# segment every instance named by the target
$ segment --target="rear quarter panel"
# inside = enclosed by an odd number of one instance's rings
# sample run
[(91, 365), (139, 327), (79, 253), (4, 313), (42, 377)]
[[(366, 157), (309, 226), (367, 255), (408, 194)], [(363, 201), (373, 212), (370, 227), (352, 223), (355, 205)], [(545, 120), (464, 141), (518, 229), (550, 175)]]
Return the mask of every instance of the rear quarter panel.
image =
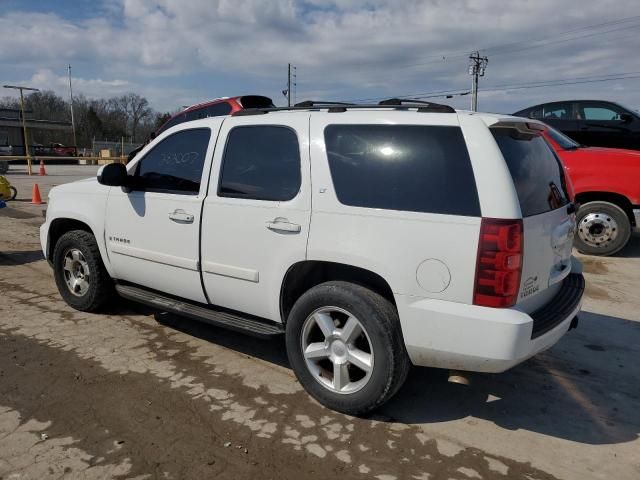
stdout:
[[(458, 119), (456, 114), (393, 112), (347, 112), (338, 114), (320, 112), (311, 116), (311, 129), (312, 215), (308, 248), (308, 259), (337, 262), (367, 269), (383, 277), (396, 295), (405, 295), (471, 303), (472, 297), (480, 218), (349, 206), (341, 204), (337, 197), (329, 168), (324, 136), (325, 126), (333, 124), (374, 124), (441, 125), (458, 126)], [(445, 287), (424, 287), (431, 280)]]

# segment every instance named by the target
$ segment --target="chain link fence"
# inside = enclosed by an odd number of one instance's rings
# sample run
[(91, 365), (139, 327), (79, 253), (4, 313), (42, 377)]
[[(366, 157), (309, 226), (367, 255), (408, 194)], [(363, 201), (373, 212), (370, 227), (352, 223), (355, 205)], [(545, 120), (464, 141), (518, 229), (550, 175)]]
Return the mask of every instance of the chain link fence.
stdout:
[(97, 157), (101, 156), (101, 151), (105, 150), (109, 150), (109, 157), (129, 156), (127, 155), (141, 145), (140, 143), (121, 142), (109, 141), (102, 141), (94, 140), (92, 143), (92, 150), (91, 152), (93, 157)]

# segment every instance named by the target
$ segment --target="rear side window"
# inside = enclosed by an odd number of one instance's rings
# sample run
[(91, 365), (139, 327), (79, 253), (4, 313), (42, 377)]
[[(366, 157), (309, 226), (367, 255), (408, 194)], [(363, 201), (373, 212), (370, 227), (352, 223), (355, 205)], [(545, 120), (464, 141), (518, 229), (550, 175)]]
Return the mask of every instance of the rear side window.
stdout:
[(552, 104), (548, 104), (544, 106), (543, 114), (543, 118), (553, 120), (555, 119), (560, 120), (570, 120), (575, 118), (572, 111), (572, 103), (554, 103)]
[(233, 128), (228, 135), (223, 161), (218, 192), (218, 196), (275, 201), (285, 201), (293, 199), (301, 188), (301, 170), (299, 144), (296, 133), (288, 127), (280, 126), (243, 126)]
[(325, 130), (325, 140), (330, 169), (338, 200), (343, 204), (350, 206), (468, 216), (480, 216), (480, 208), (475, 181), (464, 139), (460, 127), (439, 126), (388, 125), (328, 125)]
[(518, 196), (523, 217), (531, 216), (557, 209), (569, 202), (563, 173), (561, 165), (551, 148), (540, 135), (519, 135), (515, 129), (509, 128), (492, 128), (492, 133), (501, 151), (513, 179)]

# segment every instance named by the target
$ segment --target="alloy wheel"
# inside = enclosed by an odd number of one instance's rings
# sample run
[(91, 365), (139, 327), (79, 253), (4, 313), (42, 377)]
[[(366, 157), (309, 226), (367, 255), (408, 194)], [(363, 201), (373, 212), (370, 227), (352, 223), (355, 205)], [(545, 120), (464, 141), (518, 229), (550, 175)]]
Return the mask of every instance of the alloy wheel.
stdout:
[(361, 390), (370, 380), (374, 365), (374, 353), (371, 341), (364, 326), (356, 317), (345, 310), (338, 307), (323, 307), (313, 312), (303, 323), (301, 343), (302, 351), (306, 365), (313, 376), (319, 383), (332, 392), (343, 394), (350, 394)]
[(90, 284), (90, 270), (87, 262), (80, 249), (73, 248), (66, 251), (63, 257), (63, 271), (65, 282), (71, 293), (77, 296), (81, 296), (85, 295), (89, 288)]

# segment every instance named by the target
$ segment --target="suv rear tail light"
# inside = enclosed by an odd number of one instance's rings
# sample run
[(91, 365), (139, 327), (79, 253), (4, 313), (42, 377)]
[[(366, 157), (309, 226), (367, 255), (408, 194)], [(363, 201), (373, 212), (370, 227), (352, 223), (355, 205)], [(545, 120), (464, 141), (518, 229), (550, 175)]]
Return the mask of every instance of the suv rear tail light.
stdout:
[(473, 305), (503, 308), (513, 306), (516, 302), (519, 289), (522, 269), (523, 251), (523, 229), (522, 220), (511, 220), (483, 218), (481, 224), (478, 250)]

